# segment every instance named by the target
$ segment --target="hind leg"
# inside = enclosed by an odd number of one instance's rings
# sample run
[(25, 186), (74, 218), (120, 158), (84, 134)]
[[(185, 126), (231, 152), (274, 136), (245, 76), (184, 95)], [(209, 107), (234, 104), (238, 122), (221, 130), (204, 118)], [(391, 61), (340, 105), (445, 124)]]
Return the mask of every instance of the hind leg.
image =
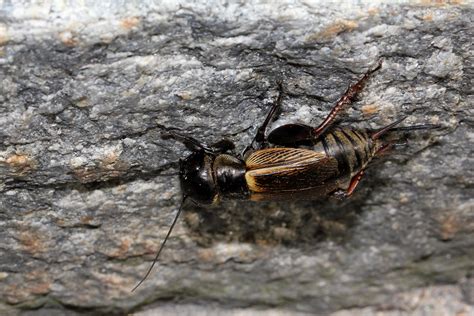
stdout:
[(364, 174), (365, 170), (366, 169), (364, 169), (360, 171), (354, 176), (353, 176), (347, 189), (346, 190), (340, 189), (339, 189), (335, 191), (330, 195), (336, 198), (341, 199), (349, 198), (353, 193), (356, 188), (360, 182)]
[(345, 109), (345, 106), (351, 104), (364, 87), (367, 81), (373, 73), (380, 69), (382, 64), (382, 60), (380, 60), (375, 68), (368, 71), (365, 74), (359, 81), (348, 88), (344, 94), (338, 101), (331, 111), (324, 120), (318, 127), (314, 128), (314, 136), (317, 138), (322, 134), (331, 126), (335, 119), (338, 113)]
[[(347, 198), (351, 196), (360, 182), (365, 172), (366, 168), (365, 168), (361, 170), (351, 178), (350, 184), (346, 190), (343, 189), (339, 189), (333, 192), (331, 196), (341, 199)], [(374, 155), (374, 157), (380, 156), (384, 154), (393, 148), (396, 144), (390, 142), (378, 148)]]

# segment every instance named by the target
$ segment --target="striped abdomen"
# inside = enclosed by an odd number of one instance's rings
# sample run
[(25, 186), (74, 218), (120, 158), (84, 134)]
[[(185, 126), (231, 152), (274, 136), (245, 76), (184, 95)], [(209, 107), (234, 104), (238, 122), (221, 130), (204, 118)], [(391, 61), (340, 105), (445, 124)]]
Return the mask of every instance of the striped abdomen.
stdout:
[(314, 150), (319, 151), (324, 151), (328, 157), (335, 157), (338, 163), (339, 176), (353, 176), (359, 171), (365, 168), (375, 154), (375, 144), (366, 130), (347, 128), (336, 128), (325, 133), (314, 146)]

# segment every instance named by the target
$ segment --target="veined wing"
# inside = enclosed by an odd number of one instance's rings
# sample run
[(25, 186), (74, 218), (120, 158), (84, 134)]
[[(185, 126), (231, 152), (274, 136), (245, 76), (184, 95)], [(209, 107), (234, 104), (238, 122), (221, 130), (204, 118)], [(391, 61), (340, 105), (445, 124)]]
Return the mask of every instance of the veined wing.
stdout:
[(254, 192), (286, 192), (306, 190), (323, 185), (327, 181), (336, 177), (338, 172), (336, 159), (327, 157), (325, 154), (305, 149), (297, 148), (270, 148), (257, 151), (251, 154), (246, 161), (248, 171), (245, 176), (247, 184), (250, 190)]

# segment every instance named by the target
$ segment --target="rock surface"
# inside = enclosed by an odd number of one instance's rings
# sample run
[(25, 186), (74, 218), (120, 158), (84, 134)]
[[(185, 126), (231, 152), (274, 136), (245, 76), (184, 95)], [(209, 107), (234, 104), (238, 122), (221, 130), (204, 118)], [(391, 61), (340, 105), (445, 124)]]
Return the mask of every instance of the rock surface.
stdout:
[[(163, 303), (217, 304), (221, 310), (236, 308), (250, 312), (267, 308), (280, 313), (302, 312), (325, 313), (357, 308), (382, 308), (387, 305), (406, 311), (405, 300), (393, 301), (391, 295), (429, 286), (453, 284), (465, 307), (474, 304), (473, 93), (473, 5), (460, 3), (449, 5), (442, 2), (410, 4), (324, 4), (318, 1), (281, 1), (278, 5), (262, 2), (190, 4), (171, 1), (151, 3), (106, 1), (86, 6), (81, 2), (45, 2), (38, 6), (25, 0), (14, 4), (3, 1), (0, 14), (0, 314), (124, 313)], [(352, 199), (345, 201), (306, 201), (257, 203), (232, 201), (207, 209), (188, 204), (152, 275), (136, 292), (129, 292), (147, 270), (180, 204), (180, 189), (174, 173), (175, 162), (189, 153), (180, 143), (161, 139), (157, 124), (176, 127), (208, 143), (229, 137), (240, 151), (248, 144), (276, 95), (276, 80), (282, 80), (287, 92), (282, 115), (273, 126), (295, 121), (317, 125), (342, 93), (382, 57), (384, 66), (370, 81), (360, 99), (342, 116), (343, 124), (377, 128), (408, 114), (405, 124), (440, 124), (444, 129), (408, 135), (408, 146), (371, 167)]]

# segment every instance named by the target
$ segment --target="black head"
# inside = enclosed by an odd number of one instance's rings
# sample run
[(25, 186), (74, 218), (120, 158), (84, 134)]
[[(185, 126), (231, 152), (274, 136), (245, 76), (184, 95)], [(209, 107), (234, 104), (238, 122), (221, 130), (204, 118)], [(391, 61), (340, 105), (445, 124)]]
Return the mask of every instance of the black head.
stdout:
[(215, 156), (211, 154), (207, 153), (203, 150), (195, 151), (185, 159), (180, 161), (180, 170), (179, 174), (180, 178), (181, 186), (184, 196), (188, 196), (192, 200), (200, 204), (211, 204), (214, 202), (217, 195), (217, 189), (212, 169)]

